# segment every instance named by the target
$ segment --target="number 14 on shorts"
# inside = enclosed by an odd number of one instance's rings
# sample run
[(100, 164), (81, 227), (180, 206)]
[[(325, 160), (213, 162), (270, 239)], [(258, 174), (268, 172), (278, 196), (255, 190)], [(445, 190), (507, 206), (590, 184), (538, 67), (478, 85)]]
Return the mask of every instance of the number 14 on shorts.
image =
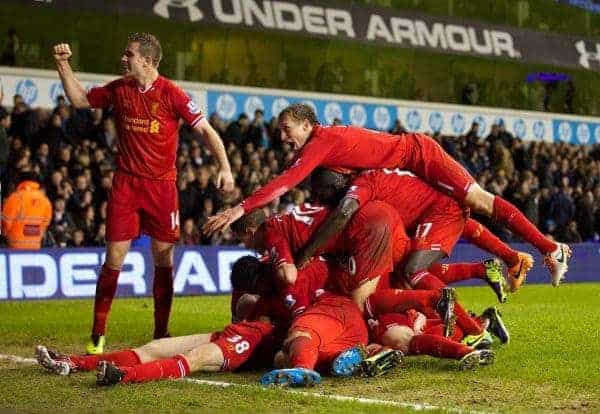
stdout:
[(180, 226), (180, 224), (179, 211), (174, 211), (170, 213), (171, 229), (174, 230)]

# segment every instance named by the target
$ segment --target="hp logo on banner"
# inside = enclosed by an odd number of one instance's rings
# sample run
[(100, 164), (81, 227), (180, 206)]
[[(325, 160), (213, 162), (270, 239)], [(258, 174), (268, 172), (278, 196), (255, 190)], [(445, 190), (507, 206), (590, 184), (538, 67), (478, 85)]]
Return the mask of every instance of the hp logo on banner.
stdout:
[(580, 123), (577, 127), (576, 129), (576, 133), (577, 139), (580, 144), (586, 144), (590, 141), (591, 135), (588, 125), (584, 123)]
[(461, 134), (464, 132), (466, 124), (465, 119), (463, 115), (459, 113), (455, 113), (452, 117), (451, 119), (451, 123), (452, 129), (455, 134)]
[(526, 132), (526, 127), (525, 122), (521, 119), (517, 119), (513, 124), (513, 130), (515, 134), (518, 138), (522, 138), (525, 136)]
[(416, 110), (411, 110), (413, 111), (408, 112), (406, 116), (406, 120), (408, 128), (411, 131), (417, 131), (420, 129), (421, 125), (422, 122), (420, 113)]
[(598, 64), (600, 64), (600, 43), (596, 43), (596, 50), (595, 52), (587, 50), (586, 45), (584, 41), (579, 41), (575, 43), (575, 47), (579, 54), (579, 62), (581, 66), (587, 69), (590, 69), (590, 61), (593, 60)]
[(230, 94), (223, 94), (218, 97), (216, 103), (216, 110), (218, 114), (221, 118), (225, 120), (229, 120), (233, 118), (236, 113), (237, 109), (237, 105), (234, 97)]
[(244, 109), (245, 113), (247, 114), (250, 119), (254, 119), (254, 114), (256, 110), (263, 110), (264, 112), (264, 106), (263, 102), (261, 98), (257, 96), (250, 96), (245, 100)]
[(26, 79), (18, 82), (16, 86), (16, 94), (21, 95), (27, 105), (30, 105), (36, 101), (38, 94), (38, 89), (34, 81), (30, 79)]
[(338, 103), (334, 102), (329, 103), (325, 105), (324, 113), (327, 124), (331, 125), (336, 118), (340, 120), (342, 120), (343, 116), (343, 113), (341, 107)]
[(482, 137), (485, 133), (487, 127), (487, 123), (485, 118), (481, 115), (477, 115), (473, 120), (473, 122), (478, 124), (479, 126), (477, 137)]
[(545, 135), (545, 126), (543, 122), (541, 121), (535, 121), (532, 128), (534, 137), (537, 139), (543, 140)]
[(432, 112), (429, 117), (429, 126), (434, 133), (438, 133), (442, 130), (444, 121), (443, 117), (440, 112), (435, 111), (437, 112)]
[(196, 4), (198, 0), (160, 0), (155, 3), (153, 9), (154, 13), (162, 17), (168, 19), (172, 17), (169, 11), (169, 8), (179, 9), (183, 10), (187, 10), (187, 15), (189, 20), (193, 22), (198, 21), (203, 19), (203, 14)]
[(391, 117), (388, 108), (381, 106), (374, 109), (373, 115), (374, 123), (378, 130), (387, 130), (390, 126), (391, 121)]
[(351, 124), (357, 126), (362, 127), (366, 124), (367, 120), (367, 114), (366, 110), (364, 106), (359, 104), (354, 104), (350, 109), (350, 113), (349, 115)]
[(559, 124), (558, 129), (558, 136), (561, 141), (566, 142), (570, 142), (572, 134), (572, 130), (571, 126), (568, 122), (564, 121)]

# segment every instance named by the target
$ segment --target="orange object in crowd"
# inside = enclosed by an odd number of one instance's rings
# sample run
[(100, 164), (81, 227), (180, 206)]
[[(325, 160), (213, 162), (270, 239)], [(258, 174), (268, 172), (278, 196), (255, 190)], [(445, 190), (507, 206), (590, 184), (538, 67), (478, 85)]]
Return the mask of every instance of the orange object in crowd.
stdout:
[(6, 200), (2, 210), (2, 218), (1, 223), (2, 229), (2, 233), (7, 239), (10, 248), (19, 249), (41, 249), (41, 243), (52, 216), (52, 204), (40, 188), (40, 184), (34, 181), (27, 180), (20, 183), (17, 188)]

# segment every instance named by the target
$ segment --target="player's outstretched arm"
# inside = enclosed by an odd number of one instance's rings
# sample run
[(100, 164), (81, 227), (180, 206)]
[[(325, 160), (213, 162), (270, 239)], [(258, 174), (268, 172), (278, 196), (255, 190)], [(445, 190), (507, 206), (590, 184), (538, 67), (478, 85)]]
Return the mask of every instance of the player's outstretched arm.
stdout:
[(203, 135), (211, 152), (217, 159), (219, 163), (219, 169), (217, 179), (217, 187), (226, 192), (231, 192), (234, 188), (234, 182), (229, 162), (227, 157), (225, 148), (221, 139), (217, 133), (207, 120), (204, 118), (194, 127), (198, 132)]
[(68, 60), (72, 55), (69, 44), (63, 43), (62, 44), (58, 44), (53, 47), (53, 54), (56, 62), (57, 70), (62, 82), (67, 97), (74, 107), (79, 109), (84, 108), (89, 108), (90, 106), (85, 90), (81, 84), (76, 78)]
[(360, 208), (358, 201), (350, 197), (344, 197), (337, 207), (327, 218), (321, 225), (318, 230), (313, 233), (304, 247), (297, 255), (296, 262), (298, 267), (304, 267), (315, 253), (326, 245), (328, 241), (343, 231), (356, 211)]

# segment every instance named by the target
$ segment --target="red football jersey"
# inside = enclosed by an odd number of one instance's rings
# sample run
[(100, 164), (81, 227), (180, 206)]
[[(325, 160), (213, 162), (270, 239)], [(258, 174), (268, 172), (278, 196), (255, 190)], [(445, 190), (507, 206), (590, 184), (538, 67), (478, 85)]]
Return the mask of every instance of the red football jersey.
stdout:
[[(283, 263), (294, 263), (294, 253), (304, 246), (311, 235), (329, 215), (330, 211), (329, 207), (313, 205), (306, 203), (300, 206), (296, 206), (291, 212), (274, 216), (265, 222), (265, 243), (268, 251), (275, 265), (279, 265)], [(331, 240), (329, 245), (335, 244), (335, 240)]]
[(117, 170), (145, 178), (175, 180), (177, 173), (175, 164), (178, 141), (179, 122), (181, 118), (193, 127), (202, 119), (203, 115), (195, 103), (187, 96), (185, 92), (168, 79), (159, 76), (149, 89), (143, 91), (133, 77), (124, 77), (113, 81), (104, 86), (93, 88), (87, 93), (87, 98), (92, 108), (106, 108), (111, 106), (115, 109), (118, 137), (116, 162)]
[(357, 200), (361, 207), (368, 202), (372, 200), (382, 201), (394, 207), (399, 214), (406, 229), (410, 229), (418, 223), (419, 218), (433, 206), (440, 207), (452, 203), (456, 205), (456, 210), (461, 212), (455, 200), (441, 193), (410, 172), (397, 169), (366, 170), (353, 180), (352, 184), (346, 195)]
[(407, 164), (407, 160), (411, 155), (411, 148), (414, 143), (402, 136), (388, 134), (352, 126), (324, 126), (316, 125), (308, 141), (297, 155), (291, 166), (283, 173), (258, 190), (242, 203), (245, 214), (270, 202), (276, 198), (284, 194), (303, 180), (318, 166), (333, 168), (342, 168), (356, 170), (378, 168), (393, 168), (402, 167)]

